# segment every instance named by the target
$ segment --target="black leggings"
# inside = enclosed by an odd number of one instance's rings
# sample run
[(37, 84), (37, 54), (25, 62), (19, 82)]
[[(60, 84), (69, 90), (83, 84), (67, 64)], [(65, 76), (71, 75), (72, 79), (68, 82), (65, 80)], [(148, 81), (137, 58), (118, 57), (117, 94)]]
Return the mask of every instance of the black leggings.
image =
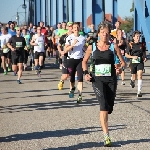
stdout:
[(75, 82), (75, 74), (77, 70), (78, 82), (83, 82), (83, 76), (82, 63), (82, 59), (74, 59), (70, 58), (72, 59), (67, 59), (67, 66), (70, 77), (70, 82), (73, 83)]

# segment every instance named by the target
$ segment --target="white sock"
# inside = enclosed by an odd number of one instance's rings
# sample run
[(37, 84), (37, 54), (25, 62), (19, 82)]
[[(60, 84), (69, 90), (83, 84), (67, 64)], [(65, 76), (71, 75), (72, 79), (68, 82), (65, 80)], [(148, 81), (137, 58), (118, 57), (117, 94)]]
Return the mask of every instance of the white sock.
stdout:
[(138, 80), (138, 91), (141, 91), (142, 89), (142, 80)]
[(131, 75), (131, 79), (132, 81), (132, 77)]

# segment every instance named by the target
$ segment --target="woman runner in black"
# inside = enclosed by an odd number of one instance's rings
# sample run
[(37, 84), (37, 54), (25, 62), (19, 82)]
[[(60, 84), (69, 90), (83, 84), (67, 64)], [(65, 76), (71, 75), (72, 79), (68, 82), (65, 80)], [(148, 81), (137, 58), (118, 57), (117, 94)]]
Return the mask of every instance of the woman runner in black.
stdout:
[[(92, 52), (92, 46), (90, 45), (87, 50), (84, 58), (82, 64), (83, 69), (85, 76), (85, 80), (90, 81), (92, 82), (93, 88), (100, 105), (100, 120), (101, 124), (104, 134), (104, 146), (108, 147), (112, 145), (111, 142), (109, 135), (108, 128), (108, 114), (111, 114), (113, 110), (114, 103), (116, 91), (116, 86), (117, 82), (116, 71), (119, 72), (119, 69), (115, 69), (114, 62), (115, 64), (114, 57), (114, 52), (110, 50), (109, 37), (110, 30), (108, 24), (104, 22), (98, 26), (98, 35), (100, 39), (97, 44), (96, 49), (93, 53), (93, 65), (92, 74), (89, 74), (87, 68), (87, 63), (89, 59)], [(121, 66), (124, 67), (125, 65), (124, 59), (123, 59), (120, 51), (116, 43), (114, 43), (114, 47), (119, 58), (121, 63)]]

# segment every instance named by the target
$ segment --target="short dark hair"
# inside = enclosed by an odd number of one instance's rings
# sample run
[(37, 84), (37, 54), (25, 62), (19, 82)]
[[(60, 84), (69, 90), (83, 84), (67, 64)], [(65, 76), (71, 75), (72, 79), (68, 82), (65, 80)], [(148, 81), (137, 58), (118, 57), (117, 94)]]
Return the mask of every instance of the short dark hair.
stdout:
[(104, 21), (102, 22), (98, 25), (98, 29), (97, 32), (99, 33), (101, 29), (106, 28), (108, 28), (110, 34), (111, 30), (111, 25), (109, 24), (105, 21)]
[(117, 23), (118, 22), (121, 26), (121, 23), (118, 19), (116, 22)]
[(135, 30), (132, 35), (132, 37), (135, 37), (136, 34), (141, 34), (141, 32), (137, 30)]

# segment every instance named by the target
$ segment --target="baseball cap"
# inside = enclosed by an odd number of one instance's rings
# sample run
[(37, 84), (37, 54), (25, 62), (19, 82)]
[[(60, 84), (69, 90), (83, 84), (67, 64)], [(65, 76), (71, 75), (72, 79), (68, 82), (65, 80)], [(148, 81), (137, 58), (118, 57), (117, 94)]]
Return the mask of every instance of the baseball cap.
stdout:
[(73, 24), (73, 22), (69, 22), (68, 21), (67, 26), (72, 26)]

